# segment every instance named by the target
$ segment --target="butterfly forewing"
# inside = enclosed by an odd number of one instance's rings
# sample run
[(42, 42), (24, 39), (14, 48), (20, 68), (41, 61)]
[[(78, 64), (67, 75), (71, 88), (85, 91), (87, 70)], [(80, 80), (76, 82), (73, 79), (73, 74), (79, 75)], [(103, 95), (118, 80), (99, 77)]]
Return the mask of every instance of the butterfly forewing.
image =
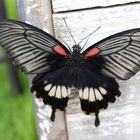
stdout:
[[(42, 73), (50, 69), (50, 63), (52, 62), (48, 62), (48, 58), (49, 58), (51, 54), (61, 55), (65, 56), (65, 55), (69, 54), (69, 52), (66, 47), (53, 37), (45, 32), (35, 27), (22, 22), (19, 22), (11, 20), (0, 21), (0, 41), (1, 45), (5, 48), (9, 56), (13, 61), (13, 63), (26, 73), (34, 74), (38, 73)], [(67, 54), (61, 54), (54, 50), (55, 46), (59, 46), (59, 49), (63, 50)]]
[(94, 48), (98, 48), (100, 50), (98, 56), (98, 57), (102, 57), (104, 59), (104, 63), (99, 64), (102, 66), (102, 73), (108, 76), (115, 78), (124, 80), (128, 79), (132, 76), (137, 72), (139, 71), (140, 67), (140, 53), (139, 55), (140, 47), (140, 29), (138, 28), (139, 29), (134, 29), (122, 32), (116, 34), (106, 38), (100, 41), (93, 45), (83, 52), (84, 55)]

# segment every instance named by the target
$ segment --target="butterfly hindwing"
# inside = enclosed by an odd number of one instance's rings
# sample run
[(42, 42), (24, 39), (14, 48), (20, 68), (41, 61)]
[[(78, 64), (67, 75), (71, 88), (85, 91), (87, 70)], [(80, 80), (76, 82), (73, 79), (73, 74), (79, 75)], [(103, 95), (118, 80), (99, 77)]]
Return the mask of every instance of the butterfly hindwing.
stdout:
[[(51, 72), (46, 73), (37, 75), (33, 80), (31, 90), (34, 93), (36, 93), (36, 95), (38, 98), (42, 98), (44, 103), (49, 105), (52, 107), (53, 113), (51, 114), (55, 115), (55, 113), (54, 113), (56, 109), (59, 109), (63, 111), (67, 105), (68, 97), (70, 95), (71, 91), (71, 85), (72, 87), (71, 79), (72, 75), (70, 75), (71, 71), (71, 68), (70, 68), (66, 66), (63, 67), (58, 69)], [(54, 119), (54, 117), (50, 117), (52, 118), (53, 121)]]
[(48, 57), (49, 58), (51, 54), (56, 55), (58, 60), (59, 55), (62, 59), (62, 56), (66, 57), (69, 53), (69, 52), (65, 46), (49, 34), (31, 25), (22, 22), (10, 20), (5, 20), (0, 22), (0, 43), (6, 50), (9, 56), (15, 65), (20, 68), (23, 72), (27, 73), (32, 74), (42, 73), (47, 71), (50, 69), (50, 65), (54, 60), (48, 61)]
[(110, 78), (104, 75), (98, 73), (91, 70), (86, 67), (84, 69), (84, 67), (80, 69), (79, 76), (79, 82), (78, 87), (79, 91), (79, 95), (81, 103), (81, 107), (83, 111), (87, 114), (95, 113), (96, 115), (95, 125), (97, 126), (99, 125), (98, 114), (101, 109), (106, 109), (108, 105), (109, 102), (115, 102), (116, 98), (116, 97), (120, 96), (119, 86), (116, 81), (112, 78)]
[[(102, 73), (111, 77), (124, 80), (128, 79), (138, 72), (140, 69), (140, 53), (139, 55), (140, 49), (140, 28), (136, 29), (128, 30), (127, 31), (121, 32), (114, 35), (108, 37), (98, 42), (90, 47), (82, 53), (85, 56), (92, 50), (96, 48), (100, 51), (99, 52), (97, 55), (98, 57), (102, 57), (104, 59), (104, 63), (100, 64), (102, 65)], [(94, 57), (94, 55), (90, 55), (90, 57)], [(86, 57), (87, 59), (89, 58), (87, 57)]]

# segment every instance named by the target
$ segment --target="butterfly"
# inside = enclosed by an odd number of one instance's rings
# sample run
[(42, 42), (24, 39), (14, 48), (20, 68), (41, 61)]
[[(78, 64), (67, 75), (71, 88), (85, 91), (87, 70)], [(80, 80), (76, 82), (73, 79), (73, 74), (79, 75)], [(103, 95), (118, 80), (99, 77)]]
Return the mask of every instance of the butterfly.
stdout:
[(44, 103), (49, 105), (52, 107), (52, 111), (51, 120), (55, 120), (55, 113), (56, 109), (64, 110), (66, 108), (69, 96), (71, 92), (71, 88), (74, 87), (79, 90), (79, 95), (81, 106), (82, 111), (87, 115), (95, 112), (95, 126), (98, 126), (100, 124), (99, 117), (99, 110), (107, 108), (109, 102), (113, 103), (121, 94), (118, 83), (117, 83), (116, 79), (126, 80), (136, 74), (140, 69), (140, 28), (124, 31), (110, 36), (92, 45), (88, 48), (82, 52), (82, 47), (78, 44), (74, 44), (71, 49), (67, 47), (55, 38), (49, 34), (38, 28), (28, 24), (19, 21), (9, 20), (2, 20), (0, 23), (0, 43), (5, 50), (13, 63), (26, 74), (35, 74), (35, 75), (32, 81), (31, 92), (36, 93), (36, 98), (42, 98)]

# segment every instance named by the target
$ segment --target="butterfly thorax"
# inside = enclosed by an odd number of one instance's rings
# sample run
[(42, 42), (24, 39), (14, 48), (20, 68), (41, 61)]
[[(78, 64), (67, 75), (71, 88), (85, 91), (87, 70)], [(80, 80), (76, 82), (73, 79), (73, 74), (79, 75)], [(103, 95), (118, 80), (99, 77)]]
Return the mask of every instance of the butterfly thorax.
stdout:
[(79, 67), (83, 62), (81, 54), (80, 50), (81, 52), (81, 47), (78, 45), (74, 45), (73, 48), (73, 50), (70, 56), (69, 57), (69, 63), (70, 65), (75, 67)]

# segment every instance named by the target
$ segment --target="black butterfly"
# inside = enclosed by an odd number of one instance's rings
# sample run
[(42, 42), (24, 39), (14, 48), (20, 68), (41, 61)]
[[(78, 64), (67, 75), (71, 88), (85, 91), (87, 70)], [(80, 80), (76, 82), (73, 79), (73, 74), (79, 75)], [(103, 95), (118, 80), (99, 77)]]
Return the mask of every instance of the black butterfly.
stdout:
[(129, 30), (115, 34), (104, 39), (91, 46), (87, 49), (85, 51), (81, 51), (81, 47), (77, 44), (73, 46), (73, 51), (66, 47), (60, 42), (56, 39), (47, 33), (35, 27), (22, 22), (10, 20), (0, 21), (0, 43), (6, 50), (13, 63), (24, 72), (28, 74), (36, 74), (33, 80), (31, 90), (32, 92), (36, 92), (36, 96), (43, 99), (43, 102), (52, 106), (52, 114), (51, 119), (54, 120), (55, 118), (55, 110), (57, 109), (64, 110), (67, 105), (68, 98), (71, 92), (71, 87), (73, 86), (79, 90), (79, 96), (81, 103), (81, 108), (86, 114), (95, 113), (96, 118), (95, 125), (98, 126), (99, 124), (98, 114), (101, 109), (106, 109), (109, 102), (115, 102), (117, 96), (120, 96), (119, 86), (115, 79), (127, 80), (128, 79), (139, 71), (140, 67), (140, 28), (136, 29)]

